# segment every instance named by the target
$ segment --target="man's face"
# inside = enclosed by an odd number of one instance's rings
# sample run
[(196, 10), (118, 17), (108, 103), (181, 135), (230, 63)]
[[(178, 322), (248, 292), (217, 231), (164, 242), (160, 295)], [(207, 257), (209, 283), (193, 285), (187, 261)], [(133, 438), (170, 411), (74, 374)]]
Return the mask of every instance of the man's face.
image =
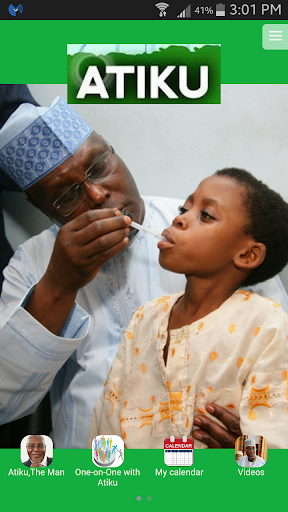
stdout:
[(73, 155), (55, 169), (26, 191), (28, 198), (31, 199), (35, 206), (39, 208), (58, 224), (63, 225), (83, 213), (92, 209), (116, 208), (122, 211), (127, 210), (133, 213), (135, 222), (142, 222), (144, 216), (143, 203), (134, 180), (127, 167), (117, 154), (113, 155), (113, 159), (117, 168), (115, 172), (103, 182), (97, 184), (87, 181), (83, 185), (85, 192), (85, 198), (81, 205), (72, 213), (66, 217), (61, 215), (57, 210), (53, 212), (53, 203), (69, 190), (75, 183), (80, 184), (85, 177), (85, 173), (95, 160), (102, 156), (106, 152), (111, 151), (109, 147), (102, 137), (93, 132), (88, 138)]
[(255, 446), (247, 446), (246, 449), (246, 451), (248, 458), (249, 461), (253, 461), (255, 457)]
[(43, 440), (41, 436), (35, 435), (29, 437), (27, 447), (27, 452), (29, 457), (33, 463), (35, 462), (40, 463), (42, 462), (45, 456), (46, 451), (46, 447)]

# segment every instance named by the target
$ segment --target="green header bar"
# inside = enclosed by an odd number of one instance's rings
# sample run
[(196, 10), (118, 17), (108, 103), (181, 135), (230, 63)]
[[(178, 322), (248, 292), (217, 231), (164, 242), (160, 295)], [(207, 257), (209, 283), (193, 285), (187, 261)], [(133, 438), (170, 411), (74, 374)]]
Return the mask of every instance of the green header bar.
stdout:
[[(212, 21), (185, 21), (181, 20), (167, 21), (63, 21), (34, 21), (8, 20), (0, 22), (1, 58), (1, 75), (2, 83), (67, 83), (67, 43), (88, 39), (102, 42), (113, 39), (118, 40), (142, 41), (146, 39), (169, 40), (193, 40), (199, 43), (212, 44), (221, 44), (221, 82), (225, 84), (288, 83), (287, 51), (266, 51), (262, 45), (262, 28), (268, 21), (248, 21), (228, 20), (220, 18)], [(283, 21), (278, 22), (283, 25)]]

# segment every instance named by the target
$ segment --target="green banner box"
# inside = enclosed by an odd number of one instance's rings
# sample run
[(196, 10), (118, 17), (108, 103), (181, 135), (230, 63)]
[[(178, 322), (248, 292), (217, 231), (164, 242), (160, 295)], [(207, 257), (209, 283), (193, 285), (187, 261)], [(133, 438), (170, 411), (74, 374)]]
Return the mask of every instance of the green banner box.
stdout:
[(220, 103), (221, 83), (221, 46), (206, 45), (191, 51), (184, 46), (172, 45), (154, 52), (134, 55), (117, 52), (112, 52), (106, 55), (98, 55), (82, 52), (67, 56), (68, 74), (67, 78), (69, 103), (155, 103), (208, 103), (213, 104)]

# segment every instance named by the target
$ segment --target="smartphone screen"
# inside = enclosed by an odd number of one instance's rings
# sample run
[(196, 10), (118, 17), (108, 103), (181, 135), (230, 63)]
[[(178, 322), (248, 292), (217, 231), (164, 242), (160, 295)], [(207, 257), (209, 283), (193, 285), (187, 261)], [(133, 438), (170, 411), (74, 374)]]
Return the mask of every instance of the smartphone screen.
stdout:
[[(288, 37), (287, 6), (282, 3), (182, 3), (174, 2), (132, 6), (120, 5), (45, 6), (46, 10), (26, 4), (0, 6), (1, 84), (26, 84), (36, 106), (47, 108), (60, 98), (77, 113), (69, 125), (61, 124), (60, 140), (66, 129), (66, 140), (76, 140), (86, 122), (100, 137), (95, 148), (102, 151), (102, 163), (83, 178), (102, 184), (114, 179), (119, 157), (144, 200), (145, 214), (155, 207), (163, 228), (152, 213), (148, 223), (137, 209), (133, 219), (160, 236), (177, 215), (192, 207), (191, 197), (199, 185), (217, 171), (229, 168), (245, 169), (288, 201), (287, 160), (288, 68), (287, 63)], [(288, 444), (287, 419), (276, 421), (279, 394), (282, 408), (287, 410), (288, 369), (282, 368), (281, 379), (273, 381), (273, 365), (264, 386), (261, 375), (256, 382), (251, 372), (241, 373), (247, 363), (241, 351), (235, 356), (235, 372), (228, 355), (222, 357), (218, 349), (197, 347), (195, 372), (207, 360), (205, 386), (194, 382), (196, 391), (184, 402), (188, 385), (180, 383), (181, 393), (171, 392), (167, 381), (163, 385), (168, 395), (155, 399), (152, 383), (149, 401), (141, 401), (147, 367), (142, 361), (135, 384), (134, 408), (119, 410), (119, 430), (89, 432), (95, 400), (91, 398), (90, 415), (83, 412), (86, 398), (100, 395), (118, 347), (123, 334), (131, 341), (135, 333), (128, 330), (133, 314), (138, 311), (137, 326), (142, 320), (141, 306), (159, 297), (167, 285), (165, 274), (157, 275), (157, 240), (148, 234), (134, 231), (130, 244), (145, 244), (147, 279), (134, 268), (129, 276), (123, 259), (105, 262), (102, 290), (109, 288), (110, 297), (92, 289), (92, 278), (78, 301), (87, 323), (93, 315), (93, 296), (100, 311), (99, 325), (94, 319), (70, 354), (66, 348), (69, 335), (64, 333), (60, 343), (64, 343), (57, 372), (49, 379), (50, 354), (46, 345), (45, 328), (26, 323), (25, 378), (19, 390), (6, 377), (3, 383), (0, 472), (5, 505), (14, 508), (26, 499), (31, 508), (31, 493), (40, 507), (46, 509), (54, 502), (61, 507), (125, 507), (130, 511), (145, 504), (150, 509), (202, 506), (211, 500), (212, 508), (222, 489), (224, 503), (240, 509), (243, 505), (238, 492), (254, 489), (253, 500), (264, 510), (274, 502), (268, 490), (275, 485), (279, 502), (285, 499), (285, 462)], [(54, 217), (44, 203), (34, 205), (37, 197), (27, 202), (25, 194), (4, 185), (0, 179), (5, 235), (13, 252), (33, 237), (40, 237), (35, 258), (40, 258), (38, 273), (23, 287), (33, 288), (45, 273), (61, 223), (53, 227)], [(230, 414), (229, 421), (243, 413), (245, 430), (237, 430), (227, 449), (209, 432), (207, 418), (224, 428), (222, 421), (206, 409), (208, 403), (219, 403)], [(265, 289), (277, 310), (278, 303), (288, 315), (288, 271), (286, 265), (275, 280)], [(122, 401), (121, 392), (115, 384), (113, 395), (105, 395), (108, 418)], [(190, 406), (190, 427), (180, 437), (174, 425)], [(38, 374), (26, 353), (33, 358), (35, 335), (44, 361)], [(171, 279), (171, 294), (185, 289), (185, 268), (181, 263), (177, 282)], [(58, 196), (51, 194), (53, 206), (65, 208), (65, 194), (75, 185), (70, 181)], [(216, 365), (222, 380), (223, 401), (211, 382)], [(237, 334), (237, 319), (230, 324), (226, 343), (232, 343)], [(136, 43), (146, 38), (173, 40), (178, 43), (152, 44)], [(269, 439), (255, 425), (258, 416), (272, 433)], [(125, 428), (129, 422), (134, 425), (132, 446), (125, 437)], [(159, 372), (168, 379), (164, 363), (151, 369), (151, 379)], [(238, 403), (240, 390), (246, 389), (244, 413)], [(106, 341), (97, 339), (98, 328), (110, 331)], [(263, 331), (257, 325), (253, 331), (254, 347)], [(3, 350), (3, 360), (13, 361), (13, 352)], [(134, 41), (123, 44), (107, 43), (115, 38)], [(174, 349), (169, 347), (168, 362), (177, 352), (177, 338)], [(226, 371), (239, 376), (240, 381), (226, 379)], [(46, 237), (51, 238), (51, 252), (46, 256)], [(13, 317), (8, 334), (18, 339), (22, 334), (13, 333)], [(6, 329), (0, 328), (0, 341), (5, 344)], [(204, 441), (192, 431), (204, 428)], [(113, 206), (107, 185), (106, 200), (108, 207)], [(30, 157), (48, 162), (47, 154)], [(46, 378), (41, 401), (37, 392)], [(168, 417), (172, 426), (160, 433)], [(141, 349), (136, 346), (133, 357), (141, 357)], [(79, 144), (70, 149), (70, 141), (66, 145), (73, 156)], [(86, 337), (95, 332), (94, 346)], [(213, 222), (211, 210), (204, 222)], [(153, 292), (145, 283), (149, 281), (154, 283)], [(192, 423), (195, 415), (199, 418), (198, 426)], [(0, 314), (5, 315), (6, 298)], [(76, 43), (86, 38), (90, 43)], [(198, 322), (200, 336), (203, 325)], [(179, 382), (183, 376), (178, 368)], [(221, 332), (221, 318), (217, 330)]]

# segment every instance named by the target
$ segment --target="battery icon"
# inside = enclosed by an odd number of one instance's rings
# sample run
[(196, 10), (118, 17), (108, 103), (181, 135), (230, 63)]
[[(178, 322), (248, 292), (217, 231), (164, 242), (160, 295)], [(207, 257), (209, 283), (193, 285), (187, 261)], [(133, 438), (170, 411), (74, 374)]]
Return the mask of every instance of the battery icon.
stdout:
[(219, 3), (220, 4), (216, 4), (216, 16), (225, 16), (225, 4)]

